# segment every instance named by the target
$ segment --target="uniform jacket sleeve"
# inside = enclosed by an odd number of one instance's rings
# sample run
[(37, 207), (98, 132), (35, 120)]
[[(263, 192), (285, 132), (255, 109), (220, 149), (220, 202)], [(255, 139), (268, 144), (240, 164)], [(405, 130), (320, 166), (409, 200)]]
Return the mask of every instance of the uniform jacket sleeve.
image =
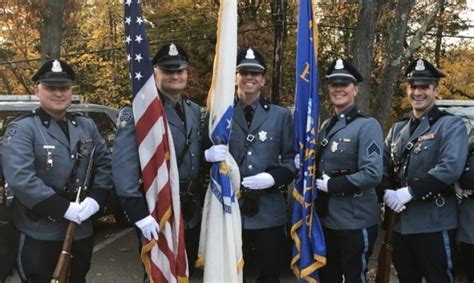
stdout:
[(362, 125), (358, 133), (358, 158), (357, 162), (358, 166), (358, 171), (348, 175), (331, 178), (328, 183), (328, 192), (333, 194), (342, 193), (355, 193), (361, 190), (373, 188), (379, 184), (382, 179), (383, 157), (382, 159), (383, 141), (383, 134), (380, 126), (376, 120), (372, 118), (368, 118)]
[(122, 110), (119, 117), (117, 132), (114, 141), (112, 159), (112, 170), (115, 187), (126, 216), (129, 222), (133, 223), (149, 215), (147, 204), (141, 189), (141, 172), (135, 133), (135, 127), (132, 109), (128, 107)]
[(429, 169), (426, 175), (420, 178), (409, 178), (408, 183), (415, 198), (419, 199), (429, 195), (439, 193), (447, 189), (449, 185), (453, 184), (461, 175), (463, 171), (468, 151), (468, 141), (466, 128), (462, 119), (456, 116), (446, 116), (437, 121), (441, 124), (438, 133), (440, 140), (438, 158), (433, 167)]
[(92, 130), (93, 141), (96, 148), (95, 150), (94, 161), (93, 183), (90, 186), (91, 189), (87, 196), (94, 198), (99, 204), (103, 204), (107, 197), (110, 190), (112, 189), (113, 185), (111, 167), (111, 157), (100, 135), (96, 125), (92, 119), (86, 118), (81, 118), (87, 120)]
[(283, 123), (281, 125), (281, 138), (280, 142), (281, 162), (281, 166), (274, 168), (270, 168), (266, 171), (274, 178), (275, 182), (275, 187), (279, 189), (283, 189), (292, 182), (295, 176), (297, 171), (294, 162), (295, 152), (293, 147), (294, 135), (294, 125), (291, 113), (288, 109), (281, 108), (284, 113)]

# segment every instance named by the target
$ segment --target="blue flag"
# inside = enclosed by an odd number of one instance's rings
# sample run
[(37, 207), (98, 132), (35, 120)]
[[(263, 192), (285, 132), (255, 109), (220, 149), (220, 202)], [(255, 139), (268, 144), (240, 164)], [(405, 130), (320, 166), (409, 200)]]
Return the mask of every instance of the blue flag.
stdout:
[(318, 193), (315, 185), (316, 177), (316, 152), (319, 104), (318, 97), (317, 50), (317, 28), (315, 18), (316, 0), (299, 0), (299, 13), (297, 35), (296, 72), (296, 90), (294, 118), (295, 122), (295, 145), (300, 157), (300, 170), (295, 182), (293, 193), (295, 200), (293, 208), (291, 235), (294, 242), (292, 253), (293, 258), (291, 264), (294, 273), (300, 282), (318, 282), (319, 278), (317, 270), (326, 264), (326, 248), (320, 222), (313, 205)]

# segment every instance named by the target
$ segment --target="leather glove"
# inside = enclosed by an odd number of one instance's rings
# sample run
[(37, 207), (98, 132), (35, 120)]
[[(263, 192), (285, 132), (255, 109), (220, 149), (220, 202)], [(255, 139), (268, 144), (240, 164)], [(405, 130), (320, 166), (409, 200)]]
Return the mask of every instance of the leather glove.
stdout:
[(81, 205), (78, 203), (74, 202), (70, 202), (69, 206), (64, 215), (64, 218), (70, 221), (74, 222), (78, 224), (81, 224), (82, 221), (79, 216), (81, 209)]
[(328, 192), (328, 182), (330, 179), (330, 178), (327, 174), (323, 173), (322, 178), (323, 179), (317, 179), (316, 181), (317, 189), (322, 190), (320, 191)]
[(461, 199), (464, 198), (469, 198), (469, 196), (474, 192), (471, 190), (465, 190), (461, 188), (458, 182), (455, 182), (454, 184), (454, 188), (456, 196)]
[(252, 176), (243, 178), (243, 180), (241, 184), (245, 187), (252, 190), (259, 190), (269, 188), (275, 185), (275, 181), (274, 178), (268, 173), (264, 172)]
[(206, 161), (211, 162), (219, 162), (224, 161), (228, 152), (228, 148), (227, 145), (221, 144), (217, 144), (219, 145), (214, 145), (212, 146), (204, 152), (205, 157)]
[(96, 200), (90, 197), (87, 197), (81, 202), (80, 207), (81, 205), (81, 210), (79, 214), (79, 219), (80, 217), (81, 222), (86, 220), (96, 213), (97, 213), (100, 207)]
[(399, 201), (396, 195), (396, 191), (394, 190), (385, 190), (385, 193), (383, 198), (386, 205), (396, 212), (396, 213), (400, 213), (402, 211), (406, 208), (405, 205), (400, 202)]
[(150, 215), (148, 215), (148, 216), (136, 222), (135, 223), (135, 224), (141, 231), (144, 237), (148, 240), (152, 240), (152, 237), (154, 240), (158, 240), (158, 236), (160, 229), (159, 225), (155, 219), (155, 218)]
[(296, 154), (294, 158), (294, 163), (297, 170), (301, 169), (300, 168), (300, 155), (298, 154)]

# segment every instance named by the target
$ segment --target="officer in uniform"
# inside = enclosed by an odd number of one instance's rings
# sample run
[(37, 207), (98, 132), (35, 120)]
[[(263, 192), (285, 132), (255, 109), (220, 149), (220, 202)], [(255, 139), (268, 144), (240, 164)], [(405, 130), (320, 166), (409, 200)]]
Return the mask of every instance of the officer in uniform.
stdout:
[(0, 283), (6, 282), (7, 277), (13, 274), (12, 271), (15, 263), (18, 239), (18, 231), (15, 229), (11, 220), (11, 191), (5, 185), (2, 167), (1, 156), (1, 143), (0, 146)]
[[(185, 240), (190, 274), (191, 276), (197, 256), (199, 242), (202, 205), (202, 185), (198, 177), (201, 167), (202, 145), (203, 115), (200, 107), (184, 96), (183, 91), (187, 84), (188, 70), (188, 55), (182, 46), (176, 43), (168, 43), (161, 46), (154, 57), (152, 62), (155, 68), (155, 78), (159, 93), (166, 115), (173, 139), (179, 171), (181, 204), (182, 212), (185, 222)], [(115, 139), (112, 160), (112, 169), (116, 189), (127, 218), (139, 228), (141, 235), (150, 240), (153, 236), (156, 240), (159, 232), (159, 226), (155, 219), (150, 215), (141, 187), (141, 172), (135, 134), (135, 124), (131, 107), (125, 107), (120, 113), (118, 121), (118, 128)], [(227, 149), (224, 145), (212, 146), (208, 151), (210, 160), (224, 160)]]
[(460, 245), (460, 251), (462, 258), (462, 263), (467, 274), (469, 283), (474, 283), (474, 270), (471, 265), (474, 261), (474, 186), (474, 130), (471, 129), (469, 137), (469, 151), (468, 158), (464, 172), (458, 182), (454, 184), (456, 195), (460, 201), (459, 210), (459, 221), (457, 233), (457, 239)]
[(466, 128), (462, 119), (439, 110), (434, 102), (439, 94), (438, 81), (444, 75), (425, 59), (418, 59), (409, 64), (406, 70), (407, 83), (406, 90), (407, 96), (412, 108), (411, 118), (395, 123), (392, 127), (385, 141), (384, 154), (384, 180), (381, 188), (385, 189), (383, 198), (386, 205), (399, 215), (394, 227), (393, 246), (393, 260), (400, 282), (422, 282), (423, 276), (427, 282), (454, 282), (453, 256), (457, 223), (457, 205), (453, 187), (453, 183), (461, 176), (465, 163), (468, 149)]
[(326, 243), (327, 255), (327, 265), (321, 269), (320, 276), (321, 282), (343, 282), (343, 276), (345, 282), (367, 282), (366, 276), (367, 266), (377, 234), (378, 224), (378, 204), (375, 187), (382, 180), (382, 159), (383, 137), (382, 129), (377, 121), (359, 111), (355, 104), (355, 99), (358, 93), (358, 84), (363, 78), (354, 66), (344, 59), (338, 59), (333, 61), (326, 74), (330, 100), (334, 109), (334, 113), (332, 117), (323, 122), (319, 133), (318, 142), (317, 171), (319, 177), (316, 181), (319, 196), (315, 206), (320, 216)]
[[(96, 213), (112, 188), (112, 180), (109, 154), (93, 121), (79, 114), (66, 112), (72, 101), (72, 85), (74, 78), (74, 71), (66, 62), (56, 59), (45, 62), (31, 78), (35, 83), (35, 93), (39, 100), (41, 107), (16, 119), (8, 125), (3, 141), (3, 171), (7, 182), (14, 195), (13, 206), (13, 218), (15, 226), (20, 230), (20, 236), (17, 261), (18, 272), (23, 282), (50, 282), (52, 275), (60, 254), (69, 221), (77, 223), (71, 253), (70, 282), (84, 282), (90, 265), (94, 241), (91, 216)], [(91, 159), (93, 163), (92, 178), (87, 191), (82, 195), (80, 205), (76, 200), (78, 187), (86, 184), (86, 172)]]
[(281, 191), (286, 190), (287, 186), (294, 178), (296, 171), (293, 161), (295, 153), (292, 146), (293, 142), (294, 128), (291, 112), (287, 109), (270, 103), (259, 94), (265, 82), (264, 76), (266, 69), (265, 60), (257, 50), (250, 48), (239, 51), (237, 59), (237, 73), (236, 77), (237, 91), (237, 100), (234, 107), (233, 120), (230, 139), (229, 150), (239, 167), (242, 178), (242, 194), (240, 199), (243, 229), (243, 240), (244, 260), (249, 263), (249, 251), (253, 248), (255, 252), (255, 259), (257, 270), (257, 281), (262, 282), (279, 282), (281, 254), (285, 239), (285, 225), (287, 221), (287, 207)]

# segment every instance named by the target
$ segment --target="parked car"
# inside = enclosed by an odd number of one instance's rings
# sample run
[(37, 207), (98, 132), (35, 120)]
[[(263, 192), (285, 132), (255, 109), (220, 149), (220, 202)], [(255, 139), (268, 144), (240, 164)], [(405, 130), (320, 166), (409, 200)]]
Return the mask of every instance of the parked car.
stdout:
[(461, 117), (465, 121), (468, 133), (474, 128), (474, 101), (470, 100), (436, 100), (436, 104), (439, 108), (447, 111), (453, 114)]
[[(111, 107), (95, 104), (82, 103), (79, 96), (74, 96), (72, 104), (68, 110), (70, 112), (79, 112), (88, 117), (94, 120), (103, 139), (109, 151), (113, 151), (113, 145), (116, 129), (116, 122), (119, 111)], [(3, 138), (4, 132), (8, 124), (17, 117), (23, 114), (39, 107), (39, 103), (38, 98), (34, 95), (0, 95), (0, 140)], [(99, 217), (113, 214), (117, 223), (122, 224), (126, 224), (126, 220), (121, 209), (118, 198), (114, 189), (109, 196), (106, 203), (97, 215)]]

